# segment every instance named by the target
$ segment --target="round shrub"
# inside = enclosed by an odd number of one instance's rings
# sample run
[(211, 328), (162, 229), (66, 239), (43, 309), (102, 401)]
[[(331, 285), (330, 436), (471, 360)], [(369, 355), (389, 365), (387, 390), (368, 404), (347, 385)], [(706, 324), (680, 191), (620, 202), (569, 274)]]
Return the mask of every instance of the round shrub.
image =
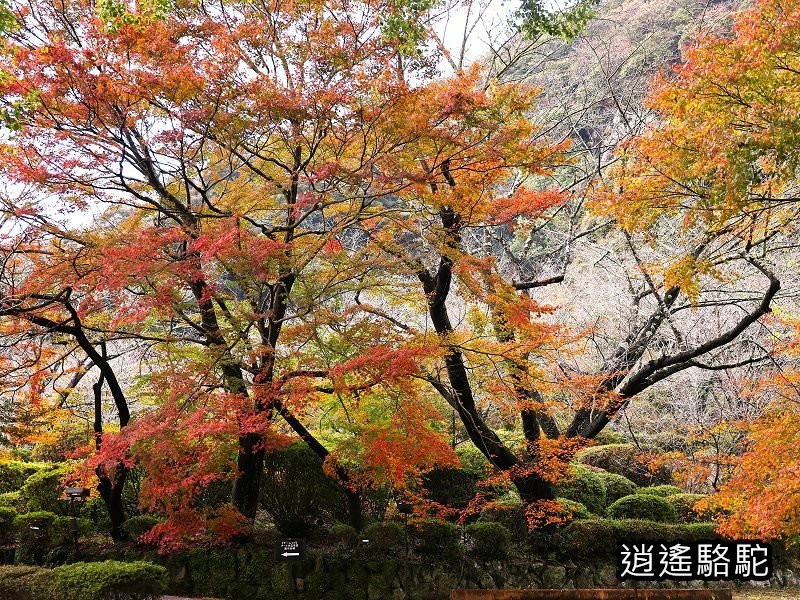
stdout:
[(491, 469), (491, 465), (483, 453), (473, 444), (469, 443), (460, 446), (456, 449), (456, 453), (461, 463), (461, 469), (473, 474), (478, 478), (482, 478), (486, 477)]
[(40, 463), (17, 461), (8, 461), (4, 462), (0, 462), (0, 493), (14, 492), (20, 490), (28, 478), (40, 471), (52, 469), (52, 465), (45, 463)]
[(4, 507), (0, 507), (0, 544), (5, 544), (13, 542), (14, 522), (17, 515), (16, 511), (10, 508)]
[(497, 560), (506, 558), (511, 542), (511, 534), (509, 530), (499, 523), (489, 522), (476, 522), (466, 527), (465, 532), (467, 536), (472, 542), (472, 552), (478, 557), (485, 560)]
[(692, 508), (701, 500), (707, 496), (700, 494), (680, 493), (672, 495), (666, 497), (666, 500), (672, 504), (675, 508), (678, 516), (678, 521), (682, 523), (688, 523), (700, 521), (700, 515)]
[(612, 556), (616, 550), (616, 545), (613, 521), (605, 519), (591, 519), (587, 520), (575, 520), (565, 526), (558, 534), (554, 541), (561, 556), (568, 556), (575, 560), (593, 559)]
[(599, 445), (622, 444), (626, 443), (626, 439), (624, 435), (609, 429), (604, 429), (593, 438), (594, 445)]
[(434, 556), (445, 558), (453, 558), (459, 554), (460, 546), (460, 532), (456, 525), (449, 522), (430, 519), (419, 524), (416, 533), (416, 537), (419, 543), (418, 548), (419, 553), (423, 555)]
[[(72, 531), (72, 517), (58, 516), (53, 521), (48, 540), (49, 545), (53, 547), (70, 546), (74, 543)], [(88, 519), (77, 518), (76, 521), (79, 537), (83, 538), (93, 533), (92, 524)]]
[(44, 511), (16, 515), (14, 521), (14, 532), (17, 543), (15, 550), (15, 562), (25, 564), (41, 564), (50, 548), (54, 530), (54, 525), (58, 515)]
[(633, 444), (609, 444), (607, 445), (589, 447), (579, 452), (575, 458), (576, 462), (601, 468), (609, 472), (625, 476), (638, 485), (642, 486), (656, 484), (671, 484), (671, 473), (667, 468), (663, 467), (651, 472), (646, 463), (640, 459), (641, 451)]
[(358, 544), (359, 540), (359, 535), (357, 530), (353, 527), (344, 523), (336, 523), (329, 529), (329, 537), (333, 542), (349, 546), (354, 546)]
[(159, 519), (150, 515), (139, 515), (127, 519), (122, 525), (122, 531), (126, 538), (132, 541), (137, 541), (145, 534), (155, 527), (160, 521)]
[(586, 506), (581, 503), (565, 498), (556, 498), (561, 504), (565, 511), (568, 511), (572, 520), (577, 519), (588, 519), (593, 517), (592, 513), (588, 510)]
[(608, 508), (608, 516), (615, 519), (642, 519), (668, 523), (677, 521), (677, 513), (674, 506), (664, 498), (653, 495), (644, 495), (636, 494), (623, 497), (611, 504)]
[(0, 598), (18, 600), (33, 600), (37, 589), (38, 575), (45, 570), (38, 567), (23, 565), (0, 565)]
[(79, 516), (92, 522), (92, 529), (94, 533), (108, 533), (111, 529), (111, 522), (105, 502), (100, 498), (89, 498), (80, 505)]
[(15, 491), (13, 492), (8, 492), (0, 494), (0, 507), (5, 507), (12, 508), (16, 510), (20, 507), (20, 503), (21, 495), (19, 491)]
[(142, 561), (132, 562), (105, 561), (89, 563), (77, 563), (61, 566), (46, 572), (47, 584), (49, 591), (48, 597), (41, 600), (112, 600), (123, 597), (127, 600), (154, 600), (166, 591), (167, 573), (166, 568)]
[(27, 512), (46, 511), (61, 514), (68, 514), (68, 503), (63, 498), (64, 487), (61, 482), (71, 469), (70, 465), (62, 465), (57, 467), (38, 471), (29, 477), (20, 490), (21, 494), (20, 501)]
[(337, 484), (324, 474), (322, 460), (303, 442), (296, 442), (287, 447), (269, 454), (265, 458), (264, 477), (260, 490), (260, 503), (270, 515), (281, 533), (287, 536), (304, 537), (320, 529), (323, 524), (344, 520), (346, 514), (344, 494)]
[(465, 469), (439, 468), (428, 472), (423, 476), (422, 483), (429, 499), (437, 503), (447, 506), (461, 509), (466, 508), (468, 504), (477, 493), (477, 475)]
[(659, 485), (655, 486), (641, 487), (635, 492), (638, 494), (651, 495), (665, 497), (685, 493), (682, 489), (676, 486), (670, 485)]
[(38, 511), (17, 515), (14, 520), (14, 530), (16, 535), (16, 539), (21, 543), (41, 543), (50, 539), (52, 534), (53, 526), (59, 515), (46, 511)]
[(603, 481), (606, 489), (606, 506), (625, 496), (631, 495), (637, 492), (638, 486), (625, 476), (614, 473), (603, 472), (599, 472), (598, 475)]
[(516, 493), (511, 492), (487, 504), (481, 511), (478, 522), (493, 522), (501, 524), (509, 530), (513, 539), (524, 539), (528, 531), (527, 521), (521, 500)]
[(602, 560), (615, 561), (618, 542), (635, 540), (650, 541), (682, 541), (687, 542), (720, 539), (713, 524), (704, 523), (686, 524), (671, 524), (645, 520), (624, 519), (620, 520), (606, 519), (575, 520), (563, 528), (554, 539), (559, 553), (564, 557), (568, 557), (572, 560)]
[(556, 495), (582, 504), (591, 512), (598, 514), (603, 514), (606, 504), (606, 490), (602, 478), (596, 473), (585, 467), (575, 464), (571, 469), (570, 475), (568, 479), (556, 486)]
[(371, 524), (364, 532), (364, 539), (368, 539), (370, 546), (380, 550), (386, 550), (398, 547), (405, 543), (405, 533), (403, 525), (399, 523), (391, 521), (386, 522)]

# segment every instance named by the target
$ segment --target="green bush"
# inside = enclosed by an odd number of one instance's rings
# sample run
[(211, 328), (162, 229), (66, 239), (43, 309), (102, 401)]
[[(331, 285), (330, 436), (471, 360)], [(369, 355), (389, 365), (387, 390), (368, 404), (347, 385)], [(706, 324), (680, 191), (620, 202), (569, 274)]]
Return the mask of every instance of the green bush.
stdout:
[(561, 503), (565, 510), (568, 510), (571, 514), (571, 519), (585, 519), (592, 518), (594, 515), (588, 510), (586, 506), (581, 503), (565, 498), (556, 498)]
[[(19, 546), (26, 546), (32, 550), (36, 550), (34, 554), (39, 555), (47, 549), (60, 546), (67, 546), (73, 544), (72, 523), (72, 517), (66, 517), (43, 511), (39, 511), (15, 516), (13, 523), (13, 530)], [(76, 522), (80, 538), (92, 534), (92, 523), (86, 519), (78, 518)]]
[(0, 462), (0, 493), (16, 492), (21, 489), (28, 478), (40, 471), (52, 468), (52, 465), (45, 463), (37, 463), (18, 461), (9, 461), (5, 462)]
[(13, 542), (14, 522), (17, 515), (16, 511), (10, 508), (4, 507), (0, 507), (0, 544), (5, 544)]
[(160, 522), (159, 519), (150, 515), (139, 515), (127, 519), (122, 525), (122, 529), (123, 533), (128, 540), (137, 541), (143, 535), (148, 532)]
[(280, 532), (286, 536), (303, 537), (321, 529), (324, 524), (344, 520), (346, 515), (344, 494), (337, 484), (325, 475), (320, 458), (303, 442), (296, 442), (285, 448), (267, 455), (265, 459), (264, 480), (261, 486), (260, 499), (261, 505), (271, 516)]
[(624, 435), (609, 429), (605, 429), (596, 435), (593, 439), (594, 445), (600, 445), (621, 444), (626, 443), (626, 439)]
[(16, 539), (21, 543), (48, 543), (51, 538), (54, 524), (59, 515), (46, 511), (37, 511), (18, 515), (14, 518), (14, 530), (16, 535)]
[(631, 495), (637, 492), (638, 486), (625, 476), (614, 473), (600, 472), (598, 475), (604, 482), (606, 489), (606, 506), (625, 496)]
[(90, 563), (76, 563), (55, 568), (46, 573), (48, 593), (41, 600), (116, 600), (124, 598), (126, 600), (147, 600), (159, 598), (166, 589), (166, 568), (142, 561), (132, 562), (105, 561)]
[(460, 533), (457, 526), (449, 522), (430, 519), (419, 524), (416, 531), (416, 537), (419, 543), (418, 548), (418, 552), (423, 555), (431, 556), (435, 556), (447, 559), (456, 557), (459, 553), (460, 549)]
[(477, 493), (477, 475), (465, 469), (441, 468), (431, 470), (423, 476), (422, 483), (429, 499), (437, 503), (447, 506), (461, 509), (466, 508), (468, 504)]
[(682, 523), (691, 523), (700, 520), (700, 515), (692, 509), (701, 499), (707, 497), (702, 494), (680, 493), (672, 495), (666, 497), (666, 500), (670, 502), (675, 508), (678, 516), (678, 521)]
[(641, 451), (633, 444), (609, 444), (607, 445), (589, 447), (579, 452), (575, 458), (576, 462), (601, 468), (611, 473), (621, 474), (640, 486), (659, 484), (671, 484), (671, 472), (666, 468), (659, 468), (655, 472), (651, 472), (646, 463), (640, 460)]
[(613, 503), (608, 508), (608, 516), (613, 519), (641, 519), (662, 522), (677, 522), (677, 513), (675, 507), (668, 501), (660, 496), (635, 494), (621, 498)]
[(17, 565), (0, 565), (0, 598), (11, 600), (34, 600), (34, 595), (38, 586), (37, 585), (38, 575), (45, 570), (37, 567)]
[(676, 486), (670, 485), (658, 485), (656, 486), (641, 487), (636, 492), (637, 494), (652, 495), (664, 497), (685, 493), (682, 489)]
[(472, 443), (466, 443), (456, 448), (456, 453), (461, 463), (462, 469), (475, 475), (478, 479), (486, 477), (491, 469), (491, 465), (483, 453)]
[(606, 490), (602, 478), (595, 472), (581, 465), (573, 465), (568, 479), (556, 486), (556, 495), (582, 504), (591, 512), (598, 514), (603, 514), (606, 504)]
[[(70, 546), (74, 541), (72, 531), (72, 517), (61, 516), (57, 516), (53, 521), (48, 540), (49, 545), (53, 547), (66, 546)], [(79, 517), (76, 522), (80, 538), (85, 538), (93, 533), (92, 525), (91, 521)]]
[(6, 507), (11, 508), (17, 510), (20, 506), (20, 501), (21, 495), (19, 491), (15, 491), (13, 492), (8, 492), (0, 494), (0, 507)]
[(341, 523), (336, 523), (329, 529), (329, 537), (333, 542), (349, 546), (354, 546), (358, 544), (359, 540), (359, 535), (357, 530), (349, 524)]
[(508, 529), (499, 523), (491, 522), (476, 522), (466, 527), (465, 532), (472, 543), (472, 550), (477, 557), (486, 560), (506, 559), (511, 543), (511, 534)]
[(614, 560), (616, 556), (617, 544), (623, 541), (637, 540), (648, 541), (686, 541), (690, 542), (708, 539), (721, 539), (716, 532), (714, 524), (708, 523), (682, 524), (670, 524), (644, 520), (635, 520), (591, 519), (573, 521), (562, 529), (555, 540), (560, 554), (573, 560)]
[(401, 546), (405, 543), (405, 531), (403, 526), (399, 523), (391, 521), (375, 523), (366, 528), (363, 539), (368, 539), (370, 547), (380, 550), (387, 550)]
[(528, 528), (523, 505), (518, 495), (514, 492), (510, 492), (493, 502), (489, 503), (481, 512), (478, 521), (481, 522), (493, 522), (501, 524), (509, 530), (513, 539), (524, 539), (528, 533)]
[(44, 511), (16, 515), (14, 521), (14, 532), (17, 544), (15, 550), (15, 562), (23, 564), (42, 564), (50, 547), (54, 531), (54, 525), (58, 515)]
[(21, 494), (20, 501), (26, 511), (30, 512), (45, 511), (64, 515), (68, 513), (68, 503), (62, 499), (64, 489), (61, 482), (71, 469), (68, 464), (38, 471), (29, 477), (20, 490)]
[(80, 505), (79, 516), (92, 522), (92, 532), (105, 534), (111, 531), (111, 522), (105, 502), (100, 498), (89, 498)]

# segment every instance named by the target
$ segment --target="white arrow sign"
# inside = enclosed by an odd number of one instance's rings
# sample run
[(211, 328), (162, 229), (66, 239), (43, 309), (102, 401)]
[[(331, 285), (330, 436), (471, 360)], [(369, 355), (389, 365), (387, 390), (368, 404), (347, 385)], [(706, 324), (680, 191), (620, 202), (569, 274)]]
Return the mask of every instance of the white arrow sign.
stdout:
[(282, 556), (286, 557), (295, 556), (299, 556), (299, 553), (291, 553), (286, 552), (282, 553)]

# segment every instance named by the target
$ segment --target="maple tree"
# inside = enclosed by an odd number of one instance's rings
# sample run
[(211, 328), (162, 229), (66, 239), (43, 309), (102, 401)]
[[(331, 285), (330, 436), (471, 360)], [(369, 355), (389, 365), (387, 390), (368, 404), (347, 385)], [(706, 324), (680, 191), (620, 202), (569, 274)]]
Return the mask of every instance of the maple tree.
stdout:
[[(95, 444), (85, 466), (96, 475), (116, 532), (124, 519), (121, 496), (129, 468), (140, 467), (146, 474), (141, 500), (148, 510), (170, 516), (149, 535), (164, 548), (239, 535), (256, 514), (265, 454), (299, 437), (317, 454), (346, 497), (352, 525), (362, 526), (361, 494), (372, 486), (390, 485), (400, 495), (416, 496), (421, 472), (458, 463), (444, 430), (449, 406), (469, 440), (520, 493), (532, 524), (559, 517), (553, 489), (575, 451), (586, 445), (639, 393), (688, 368), (722, 369), (762, 362), (766, 352), (726, 361), (723, 355), (769, 311), (780, 283), (758, 251), (767, 249), (792, 219), (794, 207), (774, 195), (791, 169), (791, 144), (754, 156), (750, 135), (706, 151), (705, 143), (745, 118), (701, 92), (714, 47), (736, 46), (725, 41), (702, 40), (674, 81), (663, 81), (652, 102), (664, 118), (626, 146), (620, 165), (605, 183), (590, 189), (596, 212), (615, 218), (642, 272), (643, 315), (592, 371), (565, 368), (565, 362), (586, 353), (586, 331), (570, 331), (536, 292), (561, 283), (565, 276), (536, 277), (534, 248), (564, 213), (582, 214), (583, 189), (562, 185), (558, 176), (574, 162), (568, 141), (555, 142), (530, 121), (538, 90), (492, 80), (479, 65), (440, 78), (441, 51), (422, 20), (429, 4), (377, 1), (231, 3), (92, 3), (39, 1), (15, 7), (0, 56), (0, 93), (8, 134), (0, 153), (0, 170), (11, 183), (3, 199), (2, 347), (8, 387), (31, 385), (19, 405), (36, 407), (69, 376), (63, 399), (92, 374)], [(672, 316), (703, 299), (704, 280), (743, 265), (769, 282), (760, 297), (706, 338), (681, 339), (665, 351), (659, 332), (673, 325)], [(638, 257), (667, 221), (677, 224), (680, 251), (653, 266)], [(495, 431), (495, 418), (521, 425), (524, 441), (514, 447)], [(104, 431), (105, 393), (111, 397), (119, 432)], [(230, 497), (205, 502), (208, 488), (232, 480)], [(592, 228), (568, 231), (569, 244), (592, 233)], [(314, 424), (319, 418), (336, 434), (334, 444)], [(686, 136), (696, 147), (671, 143)]]
[[(708, 239), (712, 236), (728, 246), (687, 258), (672, 271), (688, 290), (704, 274), (715, 274), (734, 256), (755, 268), (769, 284), (757, 309), (740, 322), (739, 328), (768, 313), (781, 285), (772, 265), (780, 266), (795, 246), (798, 204), (796, 200), (797, 140), (800, 123), (797, 110), (800, 10), (795, 2), (763, 0), (737, 15), (730, 34), (704, 34), (686, 51), (685, 62), (657, 81), (648, 101), (656, 111), (656, 124), (625, 148), (618, 183), (623, 190), (609, 188), (602, 195), (603, 205), (627, 227), (656, 226), (665, 218), (678, 217)], [(770, 367), (750, 376), (750, 392), (774, 399), (766, 412), (752, 423), (732, 423), (748, 435), (744, 455), (726, 457), (733, 465), (732, 475), (711, 500), (703, 503), (705, 508), (723, 509), (721, 531), (729, 536), (796, 539), (797, 431), (795, 367), (796, 328), (788, 305), (771, 324), (776, 332), (769, 340)], [(749, 357), (736, 362), (741, 366), (754, 361)]]
[[(452, 451), (430, 423), (441, 418), (414, 377), (441, 353), (419, 333), (396, 329), (397, 320), (358, 296), (402, 296), (405, 282), (384, 278), (396, 259), (360, 241), (360, 234), (383, 236), (381, 220), (397, 212), (391, 204), (408, 189), (437, 184), (441, 156), (432, 155), (433, 167), (421, 166), (454, 118), (464, 124), (452, 147), (474, 154), (525, 151), (524, 163), (531, 166), (553, 151), (530, 143), (523, 112), (529, 101), (527, 90), (475, 94), (476, 72), (458, 75), (445, 84), (409, 84), (431, 67), (424, 54), (408, 51), (407, 31), (385, 28), (381, 16), (399, 5), (376, 3), (241, 5), (234, 11), (190, 4), (167, 11), (146, 4), (135, 11), (121, 5), (43, 4), (18, 8), (4, 48), (2, 90), (11, 137), (4, 149), (3, 172), (16, 186), (6, 201), (8, 274), (2, 312), (14, 326), (50, 341), (56, 333), (72, 338), (71, 354), (82, 352), (100, 373), (95, 386), (97, 407), (104, 387), (111, 393), (119, 416), (120, 434), (103, 436), (101, 416), (96, 425), (98, 453), (88, 462), (101, 477), (116, 529), (123, 519), (119, 498), (129, 467), (144, 464), (149, 474), (144, 500), (172, 515), (174, 523), (197, 521), (197, 490), (218, 478), (233, 477), (233, 504), (246, 518), (255, 516), (264, 452), (285, 440), (274, 424), (277, 415), (325, 461), (348, 498), (353, 524), (360, 527), (359, 482), (303, 423), (304, 414), (324, 402), (337, 407), (360, 448), (341, 444), (340, 455), (353, 450), (373, 472), (363, 474), (367, 481), (383, 478), (402, 488), (416, 470), (455, 461)], [(158, 407), (131, 425), (126, 387), (107, 349), (116, 354), (142, 352), (152, 362), (140, 396)], [(61, 205), (65, 211), (90, 209), (102, 214), (92, 225), (69, 226), (53, 214)], [(482, 169), (490, 184), (499, 159), (493, 155)], [(230, 512), (214, 509), (214, 519), (230, 525)], [(238, 439), (235, 465), (231, 465), (231, 439)], [(381, 417), (374, 407), (388, 403), (393, 409)], [(497, 123), (510, 112), (516, 117), (509, 126)]]

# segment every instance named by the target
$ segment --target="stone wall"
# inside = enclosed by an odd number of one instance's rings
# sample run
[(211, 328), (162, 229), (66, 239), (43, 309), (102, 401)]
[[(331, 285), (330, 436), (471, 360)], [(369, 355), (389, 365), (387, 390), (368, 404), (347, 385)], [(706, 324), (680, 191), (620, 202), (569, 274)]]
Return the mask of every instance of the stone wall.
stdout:
[[(734, 587), (730, 582), (706, 583), (701, 581), (621, 584), (617, 580), (614, 565), (601, 563), (591, 564), (560, 563), (534, 558), (516, 557), (501, 561), (482, 561), (466, 556), (456, 560), (423, 559), (415, 557), (405, 561), (402, 549), (396, 555), (340, 548), (310, 551), (305, 560), (291, 567), (295, 590), (291, 590), (288, 564), (275, 562), (272, 548), (249, 545), (227, 551), (198, 550), (161, 557), (150, 555), (145, 557), (168, 567), (173, 592), (245, 600), (271, 600), (294, 598), (307, 600), (447, 600), (452, 589), (530, 589), (547, 588), (554, 589), (633, 587)], [(800, 587), (800, 569), (790, 566), (780, 566), (771, 581), (758, 584), (765, 587)]]
[[(276, 563), (272, 546), (249, 544), (233, 548), (213, 550), (200, 549), (163, 555), (134, 546), (104, 550), (86, 548), (81, 560), (148, 560), (166, 566), (170, 574), (170, 593), (242, 600), (430, 600), (448, 600), (451, 589), (556, 589), (634, 587), (631, 583), (619, 584), (613, 564), (561, 562), (517, 554), (505, 560), (481, 561), (467, 554), (448, 558), (410, 556), (406, 562), (404, 549), (377, 551), (373, 549), (338, 546), (310, 549), (304, 561), (292, 565), (291, 579), (295, 589), (291, 590), (289, 568), (286, 563)], [(773, 580), (758, 585), (766, 587), (800, 587), (800, 565), (783, 564), (776, 568)], [(712, 583), (696, 582), (636, 584), (635, 587), (733, 587), (730, 582)], [(0, 555), (0, 562), (14, 561), (13, 548), (4, 548)]]

